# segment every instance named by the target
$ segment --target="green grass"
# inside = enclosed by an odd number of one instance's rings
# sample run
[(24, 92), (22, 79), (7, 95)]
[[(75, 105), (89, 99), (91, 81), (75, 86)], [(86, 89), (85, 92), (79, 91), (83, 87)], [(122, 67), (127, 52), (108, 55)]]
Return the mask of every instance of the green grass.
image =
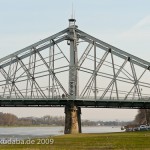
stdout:
[(142, 132), (135, 132), (115, 133), (95, 134), (85, 134), (69, 135), (65, 135), (53, 137), (54, 141), (54, 144), (50, 145), (51, 144), (40, 145), (36, 144), (32, 145), (0, 145), (0, 150), (101, 150), (99, 149), (105, 150), (109, 149), (124, 150), (149, 150), (150, 148), (150, 131), (144, 131)]

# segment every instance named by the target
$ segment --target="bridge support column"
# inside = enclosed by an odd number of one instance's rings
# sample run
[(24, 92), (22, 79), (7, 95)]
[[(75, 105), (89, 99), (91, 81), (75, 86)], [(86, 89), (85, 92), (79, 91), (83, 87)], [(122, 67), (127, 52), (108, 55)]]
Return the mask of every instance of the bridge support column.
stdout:
[(65, 108), (65, 128), (64, 133), (67, 134), (74, 134), (81, 133), (81, 108), (73, 104), (69, 105), (66, 105)]

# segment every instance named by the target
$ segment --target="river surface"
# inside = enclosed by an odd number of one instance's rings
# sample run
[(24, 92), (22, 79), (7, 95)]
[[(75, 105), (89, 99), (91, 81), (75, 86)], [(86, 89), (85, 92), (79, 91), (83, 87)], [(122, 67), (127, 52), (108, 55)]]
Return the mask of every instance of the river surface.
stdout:
[[(0, 139), (14, 138), (21, 139), (33, 138), (44, 137), (52, 136), (63, 135), (64, 133), (64, 127), (0, 127)], [(103, 133), (118, 132), (122, 132), (121, 129), (121, 127), (116, 126), (118, 127), (101, 126), (98, 126), (94, 127), (82, 127), (82, 133)]]

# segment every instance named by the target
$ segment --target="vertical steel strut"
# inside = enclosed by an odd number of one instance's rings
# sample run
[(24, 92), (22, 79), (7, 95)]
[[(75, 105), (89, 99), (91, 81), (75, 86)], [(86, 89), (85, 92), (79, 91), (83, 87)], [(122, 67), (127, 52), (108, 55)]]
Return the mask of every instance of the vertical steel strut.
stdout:
[(73, 134), (80, 133), (81, 131), (81, 117), (80, 119), (81, 110), (75, 103), (75, 101), (78, 95), (79, 95), (78, 78), (78, 65), (77, 48), (77, 35), (75, 30), (76, 28), (75, 23), (75, 19), (69, 19), (69, 24), (70, 22), (69, 29), (69, 33), (68, 33), (70, 48), (70, 55), (69, 72), (69, 97), (70, 101), (68, 103), (65, 107), (65, 115), (66, 113), (65, 120), (65, 134)]

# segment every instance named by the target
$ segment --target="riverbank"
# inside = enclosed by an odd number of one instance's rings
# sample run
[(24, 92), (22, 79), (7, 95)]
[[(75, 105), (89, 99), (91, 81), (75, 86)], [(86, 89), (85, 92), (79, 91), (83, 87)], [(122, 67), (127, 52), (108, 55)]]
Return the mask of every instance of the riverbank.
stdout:
[[(25, 139), (29, 138), (44, 137), (52, 136), (63, 135), (64, 133), (64, 127), (62, 126), (59, 126), (55, 127), (12, 127), (0, 127), (0, 139), (5, 138), (12, 138)], [(82, 129), (82, 133), (103, 133), (120, 132), (121, 130), (121, 128), (119, 127), (110, 127), (106, 126), (86, 127), (83, 126)]]
[[(39, 143), (39, 139), (35, 139), (35, 144), (30, 144), (22, 145), (24, 144), (16, 145), (18, 144), (12, 145), (0, 145), (0, 149), (3, 150), (27, 150), (25, 149), (32, 150), (50, 150), (48, 149), (57, 150), (76, 150), (76, 149), (80, 150), (84, 150), (91, 149), (89, 150), (102, 149), (121, 149), (119, 150), (126, 149), (140, 150), (149, 149), (150, 147), (150, 131), (142, 131), (138, 132), (129, 132), (111, 133), (91, 134), (87, 134), (67, 135), (63, 135), (54, 137), (50, 137), (46, 139), (50, 141), (54, 140), (54, 143), (44, 144), (37, 144), (38, 141)], [(43, 141), (45, 140), (43, 139), (42, 139)]]

